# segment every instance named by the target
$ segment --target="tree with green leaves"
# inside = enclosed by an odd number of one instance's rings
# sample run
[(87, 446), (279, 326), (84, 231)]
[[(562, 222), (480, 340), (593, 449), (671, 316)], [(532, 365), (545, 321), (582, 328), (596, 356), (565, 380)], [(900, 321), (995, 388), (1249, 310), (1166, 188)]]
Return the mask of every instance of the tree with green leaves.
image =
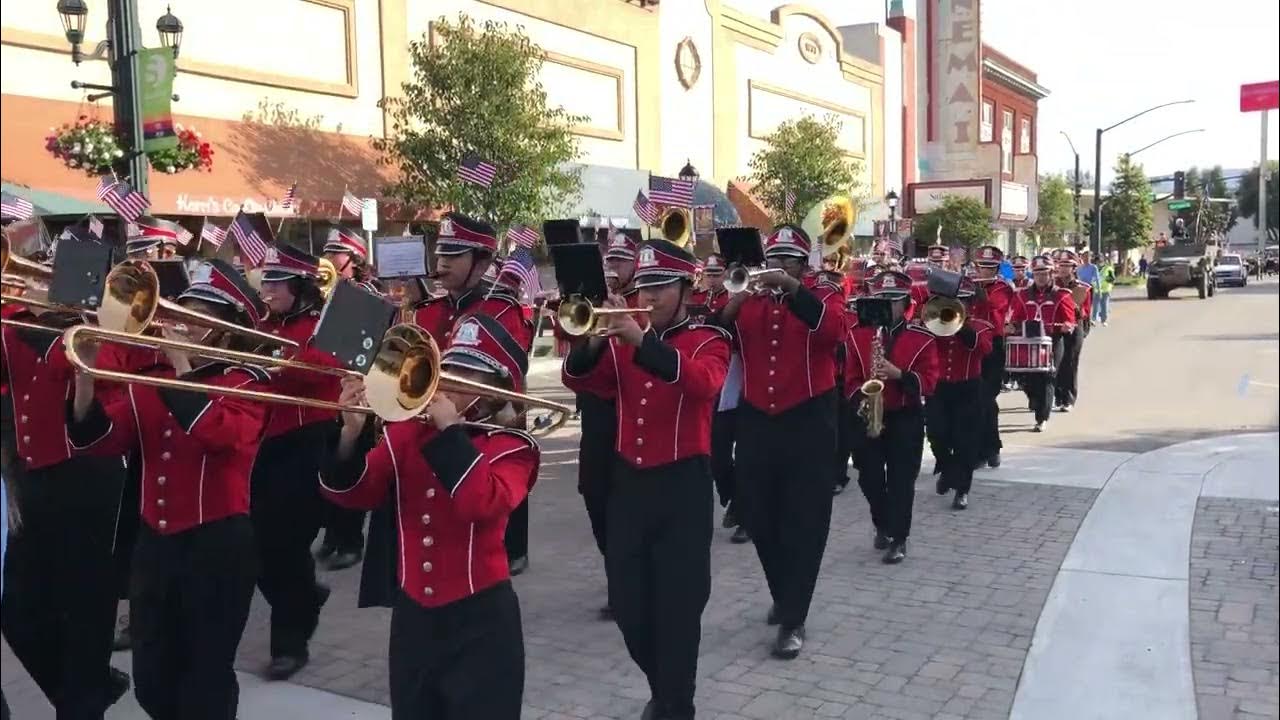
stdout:
[(944, 197), (940, 206), (915, 218), (912, 227), (912, 235), (918, 249), (938, 242), (949, 247), (962, 246), (971, 249), (991, 243), (994, 237), (990, 211), (982, 201), (968, 197), (949, 195)]
[[(862, 172), (861, 163), (845, 153), (838, 143), (842, 124), (838, 118), (829, 115), (820, 120), (807, 116), (783, 122), (765, 139), (765, 146), (756, 152), (750, 160), (751, 180), (755, 185), (752, 193), (771, 209), (771, 218), (775, 224), (790, 223), (799, 224), (810, 209), (832, 195), (843, 194), (850, 196), (856, 208), (864, 199), (860, 179)], [(786, 198), (788, 193), (794, 194), (794, 201), (788, 213)]]
[[(1238, 214), (1242, 217), (1249, 218), (1249, 223), (1255, 230), (1258, 226), (1258, 167), (1254, 166), (1238, 185), (1236, 193)], [(1267, 165), (1266, 206), (1267, 226), (1269, 234), (1280, 233), (1280, 171), (1280, 164), (1275, 161), (1268, 161)]]
[(1038, 245), (1053, 244), (1062, 246), (1064, 238), (1075, 232), (1073, 189), (1064, 175), (1049, 175), (1040, 177), (1038, 196), (1038, 215), (1036, 223), (1029, 228), (1030, 233)]
[[(562, 108), (548, 106), (546, 91), (538, 78), (545, 55), (521, 30), (489, 20), (480, 25), (464, 15), (454, 20), (442, 17), (432, 24), (436, 42), (425, 36), (409, 44), (412, 78), (401, 85), (402, 95), (382, 99), (394, 125), (385, 139), (373, 140), (385, 163), (399, 168), (399, 178), (386, 189), (387, 194), (416, 207), (450, 207), (506, 228), (520, 223), (537, 227), (546, 218), (565, 214), (576, 200), (581, 187), (580, 170), (567, 165), (580, 155), (571, 127), (587, 119), (569, 114)], [(459, 180), (456, 173), (460, 160), (469, 153), (495, 166), (495, 179), (489, 188)]]
[[(1102, 237), (1108, 247), (1122, 251), (1148, 245), (1152, 239), (1153, 220), (1151, 188), (1142, 165), (1133, 162), (1128, 155), (1121, 155), (1114, 168), (1114, 176), (1108, 196), (1103, 199), (1102, 214)], [(1091, 211), (1090, 216), (1091, 225), (1093, 220)]]

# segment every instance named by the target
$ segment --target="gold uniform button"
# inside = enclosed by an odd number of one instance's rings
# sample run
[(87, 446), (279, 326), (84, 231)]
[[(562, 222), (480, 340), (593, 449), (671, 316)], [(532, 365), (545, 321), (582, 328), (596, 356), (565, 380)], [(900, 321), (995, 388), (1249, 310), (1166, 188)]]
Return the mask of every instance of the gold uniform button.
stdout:
[(157, 500), (157, 506), (160, 507), (164, 507), (166, 503), (165, 499), (161, 498)]
[(30, 397), (29, 394), (24, 394), (23, 397), (23, 401), (29, 401)]
[(426, 561), (422, 563), (422, 571), (430, 573), (433, 569), (433, 565), (430, 561)]
[(642, 426), (646, 423), (645, 422), (643, 418), (637, 418), (636, 422), (638, 426)]
[(652, 388), (653, 384), (651, 381), (646, 381), (644, 388), (648, 389)]
[(433, 596), (434, 592), (433, 588), (428, 586), (429, 587), (424, 587), (423, 592), (425, 596), (429, 597)]
[(171, 457), (171, 453), (167, 451), (165, 451), (161, 453), (161, 460), (166, 461), (170, 459)]
[(638, 465), (642, 464), (642, 458), (636, 456), (635, 460), (635, 464)]
[(769, 376), (774, 376), (775, 372), (774, 370), (769, 370), (768, 373)]
[(172, 430), (168, 429), (166, 429), (163, 434), (163, 437), (167, 438), (171, 437), (172, 433)]
[(779, 325), (775, 324), (771, 326), (771, 329), (776, 331), (777, 330), (779, 329)]
[(23, 423), (27, 423), (29, 419), (27, 415), (22, 415), (21, 418), (21, 422)]
[(429, 499), (434, 498), (436, 494), (436, 490), (433, 488), (429, 488), (426, 492), (426, 497)]
[(643, 438), (637, 438), (636, 441), (636, 445), (639, 446), (643, 446), (644, 442)]
[(161, 486), (165, 485), (167, 481), (166, 476), (162, 475), (157, 477), (157, 484)]
[(422, 541), (423, 547), (429, 547), (433, 546), (434, 542), (433, 538), (430, 536), (424, 536)]
[(771, 386), (772, 387), (768, 387), (768, 393), (772, 394), (775, 392), (775, 388)]
[(429, 525), (430, 521), (430, 515), (428, 514), (423, 514), (422, 517), (422, 523), (425, 525)]
[(162, 519), (158, 521), (158, 525), (160, 530), (163, 530), (167, 528), (167, 521), (163, 519)]
[(25, 436), (24, 434), (23, 439), (23, 443), (25, 444), (29, 444), (31, 440), (30, 436)]
[(641, 406), (647, 405), (647, 399), (643, 398), (641, 398), (640, 403)]
[(769, 357), (770, 362), (776, 362), (776, 356), (771, 355), (770, 358)]
[(775, 347), (778, 346), (778, 339), (777, 341), (776, 339), (771, 341), (771, 346)]

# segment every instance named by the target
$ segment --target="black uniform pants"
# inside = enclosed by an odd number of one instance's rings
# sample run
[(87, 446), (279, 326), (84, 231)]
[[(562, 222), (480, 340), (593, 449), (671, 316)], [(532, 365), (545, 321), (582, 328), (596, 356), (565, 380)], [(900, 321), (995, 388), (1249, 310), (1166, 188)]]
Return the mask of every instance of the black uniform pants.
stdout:
[(738, 409), (739, 434), (738, 467), (747, 528), (755, 545), (781, 625), (791, 628), (805, 624), (828, 536), (833, 499), (831, 459), (836, 442), (836, 391), (832, 391), (809, 400), (781, 414), (771, 416), (743, 402)]
[(264, 441), (257, 456), (251, 481), (253, 534), (256, 542), (260, 567), (258, 586), (271, 608), (270, 631), (271, 657), (306, 656), (309, 641), (318, 623), (321, 599), (311, 547), (319, 530), (325, 508), (316, 480), (321, 456), (318, 450), (328, 439), (329, 423), (312, 424)]
[(734, 502), (737, 491), (735, 471), (735, 424), (736, 408), (720, 411), (714, 411), (711, 428), (711, 470), (720, 506), (727, 507)]
[(473, 595), (437, 608), (425, 608), (401, 592), (396, 599), (390, 626), (389, 657), (390, 694), (393, 720), (518, 720), (521, 714), (524, 679), (524, 650), (519, 601), (508, 580)]
[(578, 393), (577, 398), (580, 409), (581, 429), (579, 452), (578, 489), (583, 499), (594, 538), (602, 557), (607, 557), (608, 521), (608, 508), (615, 454), (617, 411), (614, 403), (586, 393)]
[(128, 457), (121, 496), (119, 517), (116, 525), (113, 554), (118, 599), (128, 599), (133, 551), (140, 521), (141, 491), (141, 454), (136, 452)]
[(636, 469), (617, 459), (609, 505), (608, 570), (610, 602), (630, 656), (646, 676), (660, 718), (694, 718), (695, 681), (701, 630), (701, 616), (710, 594), (710, 545), (712, 534), (712, 483), (708, 457), (700, 456), (649, 469)]
[(247, 516), (233, 516), (172, 535), (160, 535), (144, 522), (139, 528), (130, 601), (135, 697), (152, 720), (229, 720), (236, 716), (239, 688), (232, 664), (247, 620), (257, 574), (257, 556), (251, 521)]
[[(835, 483), (841, 487), (847, 487), (849, 480), (849, 463), (855, 448), (853, 433), (858, 407), (842, 395), (836, 399), (837, 409), (837, 434), (835, 472)], [(857, 459), (853, 457), (855, 468)]]
[[(1038, 372), (1036, 373), (1023, 373), (1023, 388), (1028, 400), (1029, 407), (1033, 414), (1035, 422), (1040, 423), (1046, 422), (1049, 418), (1055, 401), (1057, 376), (1056, 372)], [(1063, 361), (1063, 349), (1064, 345), (1061, 336), (1054, 336), (1052, 353), (1055, 368), (1060, 368)]]
[(981, 377), (982, 386), (980, 403), (982, 411), (981, 416), (981, 428), (976, 440), (978, 446), (975, 461), (981, 461), (989, 459), (1000, 453), (1003, 446), (1000, 435), (999, 420), (1000, 409), (998, 399), (1002, 391), (1005, 378), (1006, 351), (1004, 337), (998, 336), (993, 339), (993, 350), (983, 359)]
[(332, 547), (336, 553), (350, 552), (361, 553), (364, 547), (364, 526), (367, 513), (361, 510), (352, 510), (330, 503), (326, 503), (324, 545)]
[(919, 473), (924, 443), (924, 412), (919, 406), (884, 412), (884, 429), (878, 438), (867, 438), (865, 422), (859, 417), (856, 421), (857, 454), (859, 471), (859, 485), (869, 504), (873, 523), (877, 531), (898, 541), (905, 541), (910, 534), (914, 496), (915, 482)]
[(70, 718), (101, 718), (110, 701), (109, 668), (117, 599), (112, 560), (112, 547), (124, 473), (121, 458), (78, 457), (46, 468), (28, 470), (17, 460), (6, 468), (21, 516), (21, 527), (9, 535), (4, 570), (3, 633), (14, 653), (53, 706), (59, 720)]
[(1061, 363), (1058, 368), (1054, 397), (1054, 405), (1073, 405), (1077, 402), (1079, 393), (1078, 382), (1079, 364), (1085, 337), (1084, 327), (1082, 322), (1070, 333), (1062, 336), (1062, 350)]
[(984, 404), (986, 388), (980, 378), (959, 382), (940, 382), (926, 404), (927, 436), (932, 452), (938, 462), (943, 486), (963, 494), (970, 491), (975, 465), (980, 458), (979, 441), (985, 429), (981, 421), (986, 415)]

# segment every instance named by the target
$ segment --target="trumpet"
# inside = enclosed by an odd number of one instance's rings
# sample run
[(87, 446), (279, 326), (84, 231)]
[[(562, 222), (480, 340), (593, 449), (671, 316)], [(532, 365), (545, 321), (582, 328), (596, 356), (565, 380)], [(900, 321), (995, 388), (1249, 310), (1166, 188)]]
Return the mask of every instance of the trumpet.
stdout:
[[(525, 394), (501, 389), (441, 372), (441, 353), (429, 333), (415, 326), (400, 323), (385, 332), (367, 376), (350, 369), (325, 366), (150, 336), (143, 336), (85, 325), (69, 328), (63, 334), (68, 362), (78, 371), (96, 379), (213, 394), (268, 403), (373, 415), (390, 422), (418, 419), (436, 394), (441, 391), (478, 396), (547, 409), (559, 415), (555, 422), (534, 421), (539, 435), (551, 432), (564, 424), (574, 410), (569, 406)], [(291, 369), (347, 377), (364, 377), (366, 405), (347, 406), (336, 402), (270, 392), (218, 386), (188, 380), (150, 376), (93, 367), (80, 354), (81, 343), (104, 341), (122, 343), (155, 350), (171, 349), (213, 360), (252, 364), (269, 369)]]
[(723, 283), (725, 290), (731, 294), (737, 294), (745, 291), (751, 286), (752, 282), (765, 275), (784, 272), (779, 268), (751, 268), (738, 264), (733, 264), (727, 269)]
[(964, 326), (967, 316), (966, 308), (962, 302), (955, 298), (943, 296), (934, 296), (927, 301), (922, 309), (921, 319), (926, 328), (937, 337), (948, 337), (954, 335)]
[(652, 308), (597, 308), (587, 299), (580, 297), (572, 297), (562, 301), (557, 311), (557, 319), (562, 330), (567, 334), (575, 337), (599, 333), (600, 318), (616, 315), (645, 314), (651, 312)]

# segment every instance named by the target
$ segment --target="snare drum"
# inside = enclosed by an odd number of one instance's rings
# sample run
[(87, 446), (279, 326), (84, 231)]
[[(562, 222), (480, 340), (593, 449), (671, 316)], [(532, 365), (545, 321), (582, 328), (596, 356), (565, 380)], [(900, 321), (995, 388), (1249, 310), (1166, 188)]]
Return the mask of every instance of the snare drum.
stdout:
[(1054, 371), (1052, 338), (1048, 337), (1021, 337), (1016, 336), (1006, 338), (1006, 372), (1013, 373), (1038, 373)]

